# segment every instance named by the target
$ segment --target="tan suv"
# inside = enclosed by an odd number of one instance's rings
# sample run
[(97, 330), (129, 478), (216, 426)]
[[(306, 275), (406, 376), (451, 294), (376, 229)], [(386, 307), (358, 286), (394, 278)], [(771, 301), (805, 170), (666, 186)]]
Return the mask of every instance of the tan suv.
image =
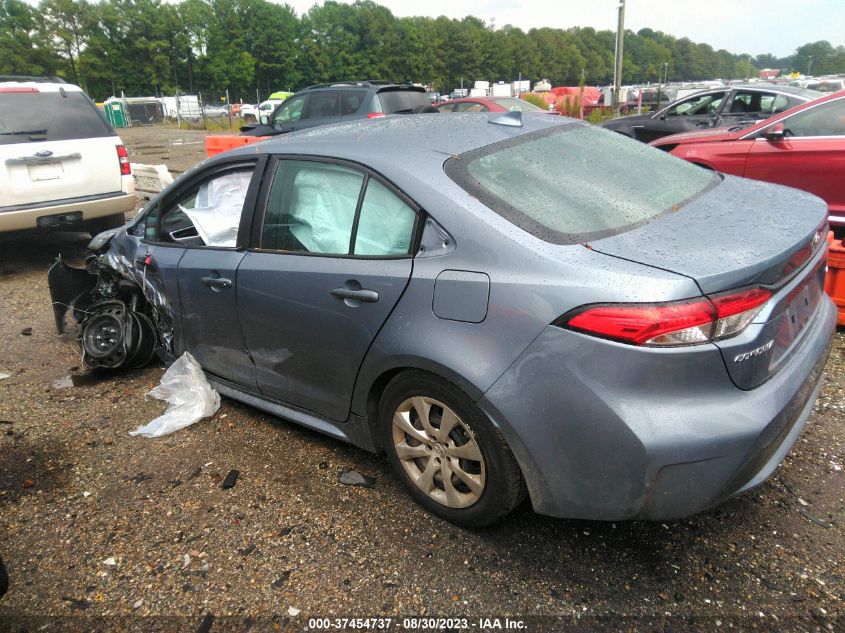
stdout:
[(76, 227), (94, 234), (124, 224), (124, 213), (136, 208), (136, 192), (126, 149), (117, 134), (91, 100), (79, 87), (55, 78), (0, 77), (0, 232), (61, 226)]

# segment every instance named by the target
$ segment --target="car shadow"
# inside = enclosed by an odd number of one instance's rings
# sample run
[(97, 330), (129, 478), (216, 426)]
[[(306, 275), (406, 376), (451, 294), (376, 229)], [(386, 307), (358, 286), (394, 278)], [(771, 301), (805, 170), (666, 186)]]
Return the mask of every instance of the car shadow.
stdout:
[(83, 261), (86, 248), (91, 238), (88, 233), (65, 231), (20, 231), (7, 234), (0, 234), (0, 277), (29, 273), (42, 270), (46, 272), (60, 254), (67, 261)]

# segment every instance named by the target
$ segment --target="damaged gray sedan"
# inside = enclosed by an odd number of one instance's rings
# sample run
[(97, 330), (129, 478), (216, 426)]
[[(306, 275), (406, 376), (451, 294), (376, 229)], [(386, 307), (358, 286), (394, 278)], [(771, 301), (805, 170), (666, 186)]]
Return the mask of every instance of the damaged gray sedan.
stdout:
[(430, 512), (461, 525), (480, 526), (499, 520), (528, 495), (535, 511), (556, 516), (596, 519), (676, 518), (700, 511), (763, 482), (781, 462), (806, 423), (817, 395), (835, 323), (835, 309), (822, 290), (826, 258), (826, 207), (821, 200), (801, 192), (709, 172), (616, 134), (563, 118), (510, 115), (387, 118), (315, 129), (236, 150), (206, 161), (180, 177), (126, 227), (94, 238), (84, 271), (59, 263), (49, 272), (58, 328), (78, 327), (86, 367), (105, 370), (142, 366), (156, 353), (168, 362), (189, 350), (219, 393), (369, 450), (383, 451), (412, 496)]

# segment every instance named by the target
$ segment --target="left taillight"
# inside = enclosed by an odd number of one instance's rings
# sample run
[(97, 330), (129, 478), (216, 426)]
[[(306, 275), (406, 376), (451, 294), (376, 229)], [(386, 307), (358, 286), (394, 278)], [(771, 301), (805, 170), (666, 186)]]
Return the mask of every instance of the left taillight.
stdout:
[(116, 147), (118, 159), (120, 167), (120, 171), (121, 175), (131, 175), (131, 168), (128, 155), (128, 151), (124, 145), (117, 145)]
[(735, 336), (744, 330), (759, 313), (771, 297), (772, 292), (759, 286), (685, 301), (648, 304), (637, 303), (588, 305), (569, 312), (555, 321), (553, 325), (587, 334), (634, 345), (666, 347), (702, 344)]

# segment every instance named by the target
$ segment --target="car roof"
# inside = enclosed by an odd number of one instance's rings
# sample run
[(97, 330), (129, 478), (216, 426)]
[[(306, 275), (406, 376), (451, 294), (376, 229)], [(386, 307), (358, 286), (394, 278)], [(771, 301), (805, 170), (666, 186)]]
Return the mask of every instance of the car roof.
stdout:
[(828, 101), (845, 98), (845, 90), (841, 90), (795, 106), (735, 132), (730, 132), (728, 127), (681, 133), (670, 135), (654, 140), (650, 144), (657, 147), (678, 142), (689, 144), (721, 137), (717, 140), (730, 140), (743, 139), (750, 136), (771, 125), (800, 111), (811, 108)]
[(823, 93), (813, 90), (791, 86), (758, 82), (745, 84), (735, 84), (729, 87), (735, 89), (762, 90), (770, 92), (778, 92), (796, 95), (806, 97), (812, 99), (822, 95)]
[(28, 88), (38, 92), (57, 92), (61, 91), (70, 92), (83, 92), (81, 88), (73, 84), (65, 83), (62, 79), (54, 78), (18, 77), (0, 76), (0, 89), (5, 88)]
[(417, 91), (423, 93), (427, 92), (422, 86), (418, 86), (411, 84), (402, 84), (386, 81), (370, 80), (364, 81), (345, 81), (321, 83), (306, 87), (305, 89), (298, 91), (298, 94), (316, 90), (339, 89), (350, 89), (371, 88), (378, 92), (385, 90), (402, 90)]
[(440, 115), (436, 113), (396, 115), (321, 126), (274, 137), (268, 140), (227, 152), (228, 156), (245, 156), (271, 153), (328, 157), (360, 162), (385, 174), (400, 169), (413, 172), (415, 166), (440, 166), (446, 159), (459, 154), (528, 133), (556, 126), (582, 123), (565, 117), (522, 116), (522, 127), (513, 127), (491, 123), (494, 118), (505, 116), (502, 112)]

